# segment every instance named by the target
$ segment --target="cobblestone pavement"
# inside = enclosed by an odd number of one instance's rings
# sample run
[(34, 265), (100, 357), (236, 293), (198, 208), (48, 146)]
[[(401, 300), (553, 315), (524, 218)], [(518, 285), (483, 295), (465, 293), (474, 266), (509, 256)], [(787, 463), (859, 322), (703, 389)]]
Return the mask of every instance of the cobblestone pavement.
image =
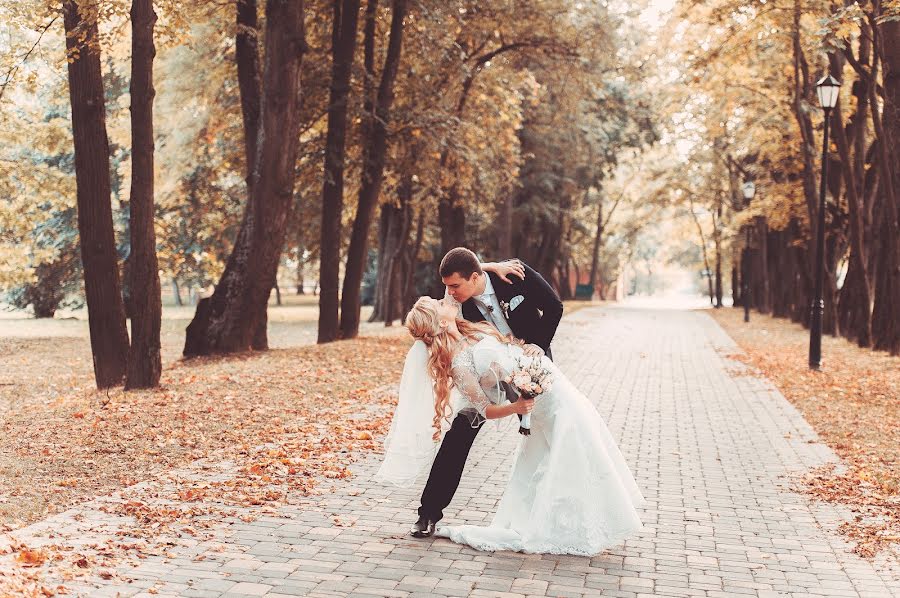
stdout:
[[(386, 596), (614, 596), (626, 598), (680, 596), (845, 596), (900, 597), (900, 577), (895, 566), (885, 562), (872, 563), (855, 556), (834, 530), (849, 514), (833, 507), (814, 503), (790, 490), (794, 475), (836, 459), (797, 412), (769, 383), (753, 376), (726, 355), (737, 350), (732, 340), (703, 312), (601, 307), (584, 309), (564, 319), (553, 347), (558, 364), (597, 406), (620, 445), (648, 501), (641, 514), (646, 528), (620, 547), (591, 558), (478, 552), (443, 539), (415, 540), (404, 535), (413, 520), (419, 491), (388, 488), (370, 482), (379, 460), (371, 457), (356, 465), (352, 480), (335, 485), (334, 491), (247, 523), (237, 518), (216, 524), (213, 538), (178, 544), (165, 556), (147, 558), (136, 567), (119, 569), (113, 579), (66, 583), (72, 592), (95, 596)], [(471, 453), (461, 488), (447, 511), (445, 522), (489, 523), (503, 491), (518, 434), (483, 429)], [(86, 525), (103, 517), (88, 504), (16, 533), (19, 538)]]

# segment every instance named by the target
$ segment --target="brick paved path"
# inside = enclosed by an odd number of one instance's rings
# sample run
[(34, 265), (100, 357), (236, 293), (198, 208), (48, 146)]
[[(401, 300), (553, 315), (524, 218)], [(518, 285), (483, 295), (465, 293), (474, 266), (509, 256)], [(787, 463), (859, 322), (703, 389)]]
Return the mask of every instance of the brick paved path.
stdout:
[[(847, 514), (815, 503), (790, 491), (791, 475), (836, 459), (788, 402), (765, 381), (749, 376), (724, 356), (736, 346), (704, 312), (614, 308), (584, 309), (563, 320), (553, 349), (559, 365), (598, 407), (618, 441), (648, 501), (642, 513), (646, 529), (615, 550), (590, 558), (477, 552), (442, 539), (417, 541), (403, 535), (413, 520), (419, 491), (397, 491), (369, 482), (378, 462), (373, 458), (355, 466), (355, 477), (329, 494), (280, 511), (281, 517), (264, 517), (248, 524), (238, 520), (220, 524), (214, 540), (174, 547), (167, 558), (151, 557), (135, 568), (119, 570), (120, 579), (68, 586), (93, 596), (363, 596), (753, 596), (849, 596), (900, 597), (900, 577), (884, 563), (874, 565), (851, 554), (834, 529)], [(473, 448), (462, 485), (447, 513), (446, 522), (488, 523), (503, 491), (517, 434), (484, 430)], [(72, 524), (70, 511), (22, 533)]]

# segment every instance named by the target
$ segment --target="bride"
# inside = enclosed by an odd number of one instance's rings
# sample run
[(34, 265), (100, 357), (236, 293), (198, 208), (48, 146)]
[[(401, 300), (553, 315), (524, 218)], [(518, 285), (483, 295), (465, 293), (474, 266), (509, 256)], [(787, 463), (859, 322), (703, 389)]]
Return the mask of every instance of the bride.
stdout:
[(484, 551), (508, 550), (535, 553), (593, 555), (618, 543), (642, 527), (635, 508), (644, 500), (622, 456), (597, 410), (546, 356), (535, 357), (553, 384), (533, 401), (520, 398), (511, 403), (506, 400), (510, 393), (520, 394), (508, 383), (538, 349), (501, 336), (491, 325), (460, 320), (458, 303), (421, 297), (407, 316), (405, 325), (416, 340), (407, 357), (400, 386), (400, 398), (385, 445), (385, 459), (375, 478), (408, 487), (420, 473), (429, 470), (442, 432), (459, 412), (467, 416), (473, 426), (519, 414), (531, 414), (531, 434), (520, 441), (511, 476), (492, 523), (488, 526), (459, 525), (438, 527), (437, 534)]

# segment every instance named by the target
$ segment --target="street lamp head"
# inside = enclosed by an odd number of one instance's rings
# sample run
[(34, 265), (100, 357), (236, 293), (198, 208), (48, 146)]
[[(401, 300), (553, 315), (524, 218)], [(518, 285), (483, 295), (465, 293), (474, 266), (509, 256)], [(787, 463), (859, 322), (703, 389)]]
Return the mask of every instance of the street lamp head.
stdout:
[(819, 102), (822, 108), (826, 110), (830, 110), (836, 106), (838, 100), (841, 83), (830, 75), (826, 75), (819, 80), (816, 85), (816, 90)]
[(748, 201), (752, 200), (754, 198), (756, 189), (754, 181), (747, 181), (741, 187), (744, 198)]

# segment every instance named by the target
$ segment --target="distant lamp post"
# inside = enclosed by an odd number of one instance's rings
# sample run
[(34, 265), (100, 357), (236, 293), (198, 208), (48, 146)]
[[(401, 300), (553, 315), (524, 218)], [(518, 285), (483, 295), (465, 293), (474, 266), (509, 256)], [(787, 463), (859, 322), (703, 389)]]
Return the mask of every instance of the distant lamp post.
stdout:
[(824, 124), (819, 205), (816, 235), (816, 250), (814, 298), (811, 307), (811, 316), (809, 354), (809, 368), (815, 370), (819, 370), (821, 366), (821, 355), (822, 325), (824, 310), (823, 288), (824, 284), (825, 258), (824, 250), (825, 238), (824, 232), (825, 224), (825, 203), (827, 179), (827, 158), (829, 143), (830, 112), (837, 104), (841, 83), (830, 75), (826, 75), (816, 83), (816, 89), (819, 102), (824, 112)]
[[(742, 268), (743, 272), (742, 281), (742, 294), (741, 298), (744, 309), (744, 322), (749, 322), (749, 314), (751, 299), (751, 287), (749, 279), (751, 267), (749, 258), (751, 239), (751, 224), (746, 225), (746, 240), (744, 258), (742, 261)], [(748, 208), (755, 195), (756, 189), (754, 181), (747, 181), (741, 186), (742, 193), (745, 200), (745, 204)]]

